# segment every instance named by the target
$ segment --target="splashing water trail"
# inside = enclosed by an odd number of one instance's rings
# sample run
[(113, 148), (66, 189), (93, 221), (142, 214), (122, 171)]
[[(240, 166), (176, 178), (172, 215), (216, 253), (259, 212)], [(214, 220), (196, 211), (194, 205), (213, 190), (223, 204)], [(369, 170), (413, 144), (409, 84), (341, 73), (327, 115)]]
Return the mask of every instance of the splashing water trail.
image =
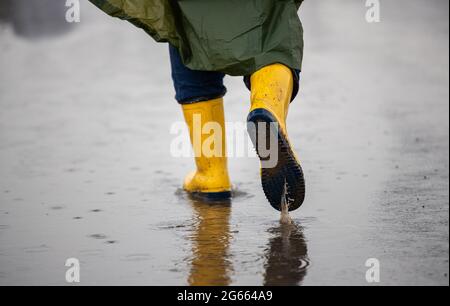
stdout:
[(292, 224), (292, 220), (289, 214), (289, 199), (287, 196), (287, 185), (285, 181), (284, 188), (281, 198), (281, 212), (280, 223), (284, 225), (288, 225)]

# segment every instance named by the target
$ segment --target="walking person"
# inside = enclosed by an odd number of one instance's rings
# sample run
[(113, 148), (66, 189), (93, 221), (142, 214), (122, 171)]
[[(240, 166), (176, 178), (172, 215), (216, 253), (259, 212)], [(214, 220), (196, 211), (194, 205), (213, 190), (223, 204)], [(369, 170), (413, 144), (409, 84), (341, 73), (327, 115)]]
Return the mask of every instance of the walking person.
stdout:
[[(195, 156), (196, 170), (185, 178), (183, 187), (189, 193), (211, 200), (231, 198), (232, 186), (228, 171), (225, 144), (225, 124), (223, 102), (226, 91), (223, 81), (225, 75), (242, 76), (250, 92), (250, 109), (247, 119), (249, 133), (261, 161), (261, 181), (264, 192), (270, 204), (277, 210), (281, 210), (281, 197), (285, 195), (289, 210), (294, 210), (301, 206), (305, 197), (305, 186), (302, 168), (289, 140), (286, 122), (289, 107), (299, 91), (299, 79), (303, 55), (303, 29), (297, 12), (303, 0), (260, 0), (254, 1), (234, 0), (89, 0), (108, 14), (128, 21), (142, 29), (157, 41), (169, 44), (172, 74), (177, 101), (181, 106), (189, 130)], [(211, 156), (202, 152), (203, 143), (210, 135), (202, 134), (200, 141), (194, 141), (195, 128), (194, 124), (195, 118), (201, 118), (201, 126), (211, 121), (222, 127), (220, 152)], [(270, 155), (276, 155), (276, 163), (267, 167), (267, 160), (274, 156), (263, 155), (264, 148), (260, 139), (269, 139), (268, 135), (276, 135), (276, 143), (268, 142)]]

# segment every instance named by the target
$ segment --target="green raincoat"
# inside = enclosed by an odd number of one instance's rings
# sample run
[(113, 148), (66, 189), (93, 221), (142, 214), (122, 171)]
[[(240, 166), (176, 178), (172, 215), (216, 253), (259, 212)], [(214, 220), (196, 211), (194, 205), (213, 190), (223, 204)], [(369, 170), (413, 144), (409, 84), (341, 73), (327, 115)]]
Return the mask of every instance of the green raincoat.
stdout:
[(128, 21), (145, 31), (158, 42), (168, 42), (177, 48), (185, 65), (194, 70), (219, 71), (232, 75), (248, 75), (265, 66), (274, 63), (283, 63), (291, 68), (301, 70), (301, 65), (303, 53), (303, 30), (297, 11), (303, 0), (89, 0), (94, 4), (108, 14)]

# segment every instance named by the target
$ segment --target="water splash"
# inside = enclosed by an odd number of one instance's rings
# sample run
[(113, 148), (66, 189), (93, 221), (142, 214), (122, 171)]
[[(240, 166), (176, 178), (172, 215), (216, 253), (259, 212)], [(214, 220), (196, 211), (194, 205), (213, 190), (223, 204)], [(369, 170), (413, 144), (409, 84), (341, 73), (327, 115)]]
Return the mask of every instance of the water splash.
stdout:
[(287, 185), (286, 180), (285, 180), (283, 192), (281, 198), (281, 212), (280, 223), (284, 225), (290, 225), (292, 224), (292, 220), (289, 214), (289, 200), (290, 200), (287, 195)]

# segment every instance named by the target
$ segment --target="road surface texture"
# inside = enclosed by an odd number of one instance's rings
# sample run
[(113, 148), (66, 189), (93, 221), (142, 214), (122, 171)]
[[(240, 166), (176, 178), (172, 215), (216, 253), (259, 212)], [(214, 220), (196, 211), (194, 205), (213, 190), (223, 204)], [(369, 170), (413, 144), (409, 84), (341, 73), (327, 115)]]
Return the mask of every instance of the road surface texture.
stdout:
[[(189, 198), (180, 188), (184, 175), (194, 168), (192, 159), (173, 156), (169, 150), (176, 135), (171, 134), (172, 124), (183, 121), (181, 110), (173, 98), (167, 45), (154, 43), (144, 32), (125, 22), (108, 17), (88, 2), (81, 0), (81, 23), (68, 25), (63, 22), (63, 9), (54, 9), (52, 17), (28, 24), (40, 11), (31, 12), (0, 14), (0, 285), (66, 285), (66, 258), (78, 258), (81, 265), (81, 285), (277, 285), (374, 285), (366, 281), (366, 261), (372, 257), (380, 261), (380, 285), (449, 285), (449, 53), (448, 0), (381, 0), (381, 23), (367, 23), (365, 0), (305, 1), (300, 13), (305, 29), (305, 55), (300, 94), (291, 106), (288, 123), (291, 139), (302, 161), (307, 181), (307, 198), (303, 206), (291, 214), (295, 226), (287, 227), (279, 224), (280, 215), (265, 200), (259, 181), (259, 162), (254, 156), (230, 158), (230, 171), (236, 191), (232, 202), (213, 205)], [(244, 123), (249, 107), (249, 94), (239, 77), (227, 77), (226, 121)]]

